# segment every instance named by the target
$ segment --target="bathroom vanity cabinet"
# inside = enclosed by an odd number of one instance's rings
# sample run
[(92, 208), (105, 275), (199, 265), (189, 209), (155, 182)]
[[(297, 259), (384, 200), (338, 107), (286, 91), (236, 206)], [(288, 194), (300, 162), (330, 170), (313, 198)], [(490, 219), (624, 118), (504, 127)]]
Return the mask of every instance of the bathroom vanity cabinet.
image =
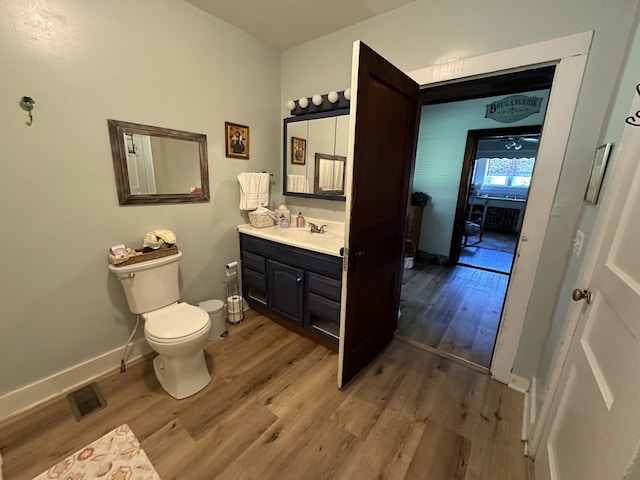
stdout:
[(339, 327), (341, 292), (342, 257), (329, 255), (268, 240), (240, 233), (240, 245), (242, 265), (242, 288), (244, 297), (252, 306), (276, 316), (286, 326), (295, 326), (294, 330), (306, 333), (337, 345), (339, 336)]

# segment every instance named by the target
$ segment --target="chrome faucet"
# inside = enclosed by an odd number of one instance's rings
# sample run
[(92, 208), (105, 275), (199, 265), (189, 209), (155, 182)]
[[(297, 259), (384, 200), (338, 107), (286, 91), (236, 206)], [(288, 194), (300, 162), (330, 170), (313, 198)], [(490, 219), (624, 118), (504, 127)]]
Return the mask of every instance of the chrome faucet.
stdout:
[(311, 222), (309, 222), (310, 230), (311, 233), (315, 233), (324, 234), (325, 232), (325, 227), (327, 227), (327, 225), (323, 225), (319, 227), (315, 224)]

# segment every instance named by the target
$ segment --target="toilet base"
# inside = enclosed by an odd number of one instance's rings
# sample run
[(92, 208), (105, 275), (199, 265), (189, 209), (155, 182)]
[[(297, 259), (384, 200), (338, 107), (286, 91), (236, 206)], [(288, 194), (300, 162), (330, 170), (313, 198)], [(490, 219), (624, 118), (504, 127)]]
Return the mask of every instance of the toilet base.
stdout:
[(199, 349), (195, 354), (185, 357), (169, 359), (162, 355), (158, 355), (153, 361), (154, 372), (160, 384), (166, 392), (176, 399), (182, 399), (195, 394), (204, 388), (210, 383), (211, 377), (206, 365), (203, 349)]

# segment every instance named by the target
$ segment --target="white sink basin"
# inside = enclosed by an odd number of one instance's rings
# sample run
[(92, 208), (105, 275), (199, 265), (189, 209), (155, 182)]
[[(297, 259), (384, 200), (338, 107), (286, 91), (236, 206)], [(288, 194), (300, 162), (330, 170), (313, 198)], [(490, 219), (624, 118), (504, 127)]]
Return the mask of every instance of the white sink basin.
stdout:
[(278, 225), (264, 228), (258, 228), (254, 227), (249, 224), (239, 225), (238, 228), (239, 232), (277, 242), (334, 256), (341, 256), (340, 251), (344, 245), (344, 224), (321, 219), (308, 219), (309, 223), (312, 221), (318, 225), (326, 225), (327, 230), (322, 234), (310, 232), (310, 227), (298, 228), (294, 227), (282, 228)]
[(312, 233), (307, 229), (280, 229), (277, 233), (281, 236), (297, 242), (320, 244), (332, 242), (337, 238), (336, 235), (330, 232), (321, 233)]

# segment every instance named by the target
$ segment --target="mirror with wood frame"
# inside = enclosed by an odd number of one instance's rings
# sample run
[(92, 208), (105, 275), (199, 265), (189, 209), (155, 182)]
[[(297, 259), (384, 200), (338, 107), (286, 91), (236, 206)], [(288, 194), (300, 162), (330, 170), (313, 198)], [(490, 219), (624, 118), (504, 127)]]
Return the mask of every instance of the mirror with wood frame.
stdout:
[(108, 126), (119, 205), (205, 202), (209, 200), (209, 183), (206, 135), (109, 119)]
[(345, 168), (346, 156), (331, 155), (320, 153), (315, 153), (314, 183), (314, 193), (321, 195), (344, 195), (344, 188)]
[[(283, 138), (283, 156), (284, 163), (283, 194), (289, 196), (345, 201), (344, 190), (344, 160), (347, 154), (348, 142), (349, 108), (319, 113), (315, 113), (284, 119)], [(333, 176), (330, 183), (322, 183), (339, 170), (342, 174), (341, 181), (333, 181)], [(318, 170), (321, 165), (325, 170)], [(317, 154), (321, 154), (319, 160)]]

